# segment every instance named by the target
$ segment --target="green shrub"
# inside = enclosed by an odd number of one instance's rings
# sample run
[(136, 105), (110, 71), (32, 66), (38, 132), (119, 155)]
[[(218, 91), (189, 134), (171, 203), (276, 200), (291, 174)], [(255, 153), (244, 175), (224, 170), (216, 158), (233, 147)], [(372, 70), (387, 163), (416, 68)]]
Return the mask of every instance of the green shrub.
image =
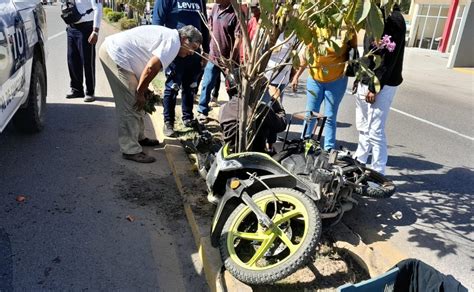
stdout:
[(121, 30), (124, 30), (132, 28), (138, 26), (138, 21), (135, 19), (131, 19), (123, 18), (119, 20), (119, 25), (120, 23)]
[(107, 20), (111, 22), (116, 22), (118, 21), (126, 15), (122, 12), (117, 12), (111, 11), (113, 12), (109, 12), (106, 17), (107, 17)]
[(108, 14), (114, 10), (112, 8), (106, 7), (107, 8), (103, 8), (103, 14), (106, 18)]

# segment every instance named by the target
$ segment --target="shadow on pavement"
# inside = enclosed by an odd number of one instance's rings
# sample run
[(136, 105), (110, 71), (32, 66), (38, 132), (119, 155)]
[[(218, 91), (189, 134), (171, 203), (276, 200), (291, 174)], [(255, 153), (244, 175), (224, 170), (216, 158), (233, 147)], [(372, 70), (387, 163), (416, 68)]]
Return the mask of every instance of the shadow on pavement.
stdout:
[[(364, 221), (363, 232), (367, 234), (365, 240), (369, 243), (388, 240), (398, 231), (397, 227), (410, 225), (407, 240), (415, 243), (420, 247), (424, 247), (434, 251), (439, 258), (449, 255), (457, 255), (459, 245), (469, 246), (472, 242), (472, 214), (473, 205), (471, 196), (474, 188), (474, 172), (467, 167), (463, 168), (453, 168), (445, 170), (442, 165), (425, 160), (422, 155), (407, 154), (408, 156), (389, 156), (389, 166), (397, 171), (398, 175), (388, 176), (397, 184), (397, 193), (394, 197), (384, 200), (374, 200), (366, 198), (361, 198), (361, 204), (352, 211), (344, 220), (350, 225), (357, 225), (359, 221)], [(463, 184), (459, 182), (468, 182)]]

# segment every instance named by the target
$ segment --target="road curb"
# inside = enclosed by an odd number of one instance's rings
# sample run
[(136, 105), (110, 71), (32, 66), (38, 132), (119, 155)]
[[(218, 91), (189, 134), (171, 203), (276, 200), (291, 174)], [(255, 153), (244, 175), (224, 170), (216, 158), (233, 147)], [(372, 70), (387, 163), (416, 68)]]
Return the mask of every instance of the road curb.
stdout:
[(375, 277), (387, 271), (400, 261), (408, 257), (391, 244), (385, 242), (368, 245), (364, 243), (359, 235), (354, 232), (346, 225), (340, 222), (331, 232), (331, 234), (335, 240), (335, 246), (348, 252), (352, 257), (371, 277)]
[[(193, 167), (188, 158), (188, 154), (184, 150), (180, 141), (176, 139), (163, 139), (165, 154), (174, 177), (177, 188), (183, 200), (183, 205), (188, 223), (191, 229), (203, 268), (205, 277), (210, 290), (214, 292), (229, 291), (253, 291), (250, 287), (236, 279), (226, 271), (224, 270), (219, 251), (211, 245), (210, 232), (212, 217), (214, 206), (207, 201), (207, 190), (203, 181), (198, 185), (193, 185), (194, 179), (188, 179), (191, 177), (199, 179), (193, 170)], [(162, 106), (156, 106), (157, 110), (150, 117), (156, 136), (161, 138), (164, 137), (163, 130)], [(154, 92), (159, 94), (158, 90), (150, 85)]]
[[(179, 141), (175, 140), (165, 145), (165, 152), (176, 182), (179, 191), (182, 196), (186, 217), (191, 228), (203, 267), (206, 279), (211, 291), (253, 291), (250, 287), (236, 279), (226, 271), (223, 272), (223, 264), (218, 249), (214, 248), (211, 244), (209, 232), (212, 219), (209, 215), (204, 216), (196, 204), (191, 203), (194, 201), (201, 201), (206, 198), (206, 194), (196, 186), (189, 182), (194, 180), (185, 179), (196, 175), (193, 171), (188, 157)], [(206, 204), (211, 207), (209, 203)]]

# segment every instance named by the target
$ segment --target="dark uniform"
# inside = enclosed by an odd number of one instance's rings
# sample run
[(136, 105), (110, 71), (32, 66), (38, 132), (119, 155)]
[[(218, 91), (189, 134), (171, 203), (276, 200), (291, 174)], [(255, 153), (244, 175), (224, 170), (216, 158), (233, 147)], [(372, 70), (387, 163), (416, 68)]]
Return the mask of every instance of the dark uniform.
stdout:
[[(81, 14), (84, 14), (78, 22), (67, 26), (67, 52), (68, 68), (71, 81), (70, 84), (71, 91), (65, 98), (77, 98), (84, 97), (83, 78), (85, 75), (86, 87), (86, 98), (83, 100), (89, 102), (94, 100), (95, 78), (95, 42), (97, 41), (98, 33), (102, 11), (102, 7), (101, 0), (75, 0), (76, 7)], [(91, 37), (92, 41), (88, 41)]]

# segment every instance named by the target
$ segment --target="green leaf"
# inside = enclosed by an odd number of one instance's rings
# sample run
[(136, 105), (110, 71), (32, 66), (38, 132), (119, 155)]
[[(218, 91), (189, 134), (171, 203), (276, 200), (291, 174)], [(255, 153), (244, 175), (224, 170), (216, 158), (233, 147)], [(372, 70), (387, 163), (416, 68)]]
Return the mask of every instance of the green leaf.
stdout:
[(292, 50), (292, 59), (293, 67), (295, 68), (299, 68), (300, 66), (300, 59), (297, 51), (296, 50)]
[(307, 24), (305, 21), (295, 17), (292, 17), (288, 22), (288, 26), (291, 30), (295, 31), (297, 38), (302, 41), (307, 45), (311, 43), (312, 39), (312, 33)]
[(315, 91), (308, 89), (307, 88), (308, 93), (309, 93), (315, 97), (319, 96), (318, 95)]
[(384, 27), (384, 23), (383, 16), (380, 10), (377, 6), (373, 5), (372, 4), (367, 20), (367, 29), (370, 34), (376, 39), (376, 41), (380, 40), (381, 37), (383, 33)]
[(367, 17), (372, 6), (370, 0), (357, 0), (354, 13), (354, 21), (358, 24), (359, 24), (364, 21)]
[(305, 57), (307, 61), (307, 63), (311, 65), (314, 64), (314, 52), (312, 47), (311, 49), (307, 49), (305, 52)]
[(379, 79), (374, 75), (372, 78), (372, 80), (374, 84), (375, 90), (377, 93), (380, 92), (381, 87)]
[(333, 40), (330, 40), (330, 46), (334, 51), (337, 55), (339, 55), (341, 51), (341, 47)]
[(261, 12), (274, 13), (275, 8), (272, 0), (259, 0), (259, 4), (260, 6)]
[(351, 2), (347, 12), (345, 15), (344, 20), (347, 24), (350, 23), (352, 23), (354, 18), (356, 4), (355, 2)]
[(333, 22), (333, 24), (337, 23), (338, 25), (341, 21), (342, 22), (343, 17), (342, 13), (337, 13), (332, 15), (331, 14), (331, 18)]
[(374, 70), (376, 70), (381, 65), (382, 59), (380, 55), (374, 55), (374, 61), (375, 65)]
[(262, 22), (262, 26), (266, 28), (270, 28), (272, 25), (272, 23), (270, 19), (270, 16), (274, 14), (275, 12), (274, 4), (272, 0), (260, 0), (259, 2), (261, 13), (260, 17)]

